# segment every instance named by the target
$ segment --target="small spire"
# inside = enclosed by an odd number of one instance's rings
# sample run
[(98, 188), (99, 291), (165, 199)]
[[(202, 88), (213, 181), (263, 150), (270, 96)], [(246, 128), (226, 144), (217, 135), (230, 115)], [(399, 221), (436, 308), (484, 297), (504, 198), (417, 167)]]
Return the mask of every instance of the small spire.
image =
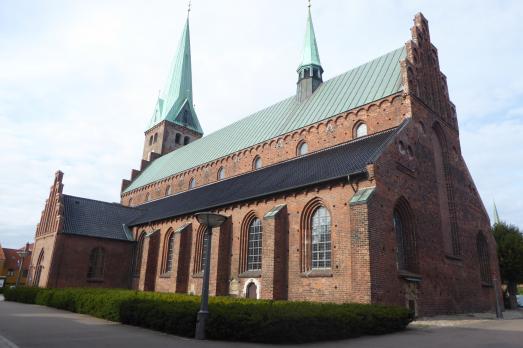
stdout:
[(188, 16), (189, 16), (191, 9), (191, 0), (189, 0), (188, 3), (188, 8), (187, 13), (188, 11)]
[(308, 7), (310, 11), (311, 5), (311, 0), (308, 0)]
[(501, 223), (497, 209), (495, 202), (494, 200), (493, 202), (493, 212), (494, 224), (498, 224)]

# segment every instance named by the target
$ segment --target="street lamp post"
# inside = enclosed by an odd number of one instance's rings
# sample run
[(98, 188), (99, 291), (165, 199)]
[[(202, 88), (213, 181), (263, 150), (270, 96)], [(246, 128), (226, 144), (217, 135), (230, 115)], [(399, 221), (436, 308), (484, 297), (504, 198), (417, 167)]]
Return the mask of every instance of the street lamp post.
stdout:
[(21, 275), (22, 272), (24, 259), (28, 256), (30, 252), (29, 252), (27, 244), (26, 245), (24, 249), (25, 250), (21, 250), (17, 251), (18, 256), (19, 254), (20, 259), (20, 263), (17, 277), (16, 286), (17, 287), (19, 286)]
[(200, 340), (205, 339), (205, 326), (207, 318), (209, 314), (208, 309), (209, 283), (210, 271), (212, 228), (218, 227), (224, 223), (227, 218), (226, 216), (209, 212), (196, 213), (195, 216), (200, 224), (206, 226), (206, 229), (204, 233), (204, 242), (205, 250), (203, 251), (205, 256), (205, 262), (203, 272), (203, 279), (200, 310), (197, 315), (197, 320), (195, 334), (195, 338)]

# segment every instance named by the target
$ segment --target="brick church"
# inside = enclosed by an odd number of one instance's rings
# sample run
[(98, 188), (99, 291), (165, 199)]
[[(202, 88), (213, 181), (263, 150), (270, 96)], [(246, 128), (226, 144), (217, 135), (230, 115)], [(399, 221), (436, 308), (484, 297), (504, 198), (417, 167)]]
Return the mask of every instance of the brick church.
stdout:
[(147, 126), (140, 166), (122, 183), (120, 204), (110, 203), (63, 194), (63, 173), (58, 170), (36, 232), (29, 283), (41, 287), (109, 287), (200, 294), (203, 270), (204, 230), (193, 214), (210, 210), (229, 217), (223, 225), (212, 232), (210, 293), (216, 295), (270, 299), (394, 304), (411, 308), (419, 315), (494, 310), (495, 282), (499, 282), (499, 270), (489, 218), (461, 153), (456, 108), (449, 98), (446, 77), (440, 70), (437, 49), (431, 42), (428, 23), (422, 14), (416, 14), (409, 41), (395, 50), (325, 81), (309, 8), (302, 58), (297, 70), (297, 87), (289, 86), (291, 96), (205, 137), (193, 105), (189, 23), (187, 19), (166, 84)]

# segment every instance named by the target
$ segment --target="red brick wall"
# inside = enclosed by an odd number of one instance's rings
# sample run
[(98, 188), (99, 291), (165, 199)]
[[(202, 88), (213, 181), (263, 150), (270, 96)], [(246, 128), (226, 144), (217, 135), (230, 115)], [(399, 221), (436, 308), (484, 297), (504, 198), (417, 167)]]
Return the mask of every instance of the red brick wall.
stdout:
[[(53, 272), (54, 276), (47, 285), (49, 287), (95, 287), (126, 288), (130, 288), (130, 271), (133, 248), (134, 243), (130, 242), (99, 238), (65, 234), (58, 234), (56, 241), (56, 251), (54, 255), (53, 265)], [(104, 274), (101, 280), (92, 281), (87, 279), (87, 275), (91, 250), (97, 247), (101, 247), (104, 251)]]

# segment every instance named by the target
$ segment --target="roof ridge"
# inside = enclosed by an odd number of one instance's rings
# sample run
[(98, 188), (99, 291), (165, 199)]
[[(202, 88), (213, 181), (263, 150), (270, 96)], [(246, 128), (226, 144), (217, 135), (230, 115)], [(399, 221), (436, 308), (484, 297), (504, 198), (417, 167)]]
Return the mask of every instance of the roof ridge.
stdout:
[(138, 207), (134, 207), (126, 206), (120, 203), (114, 202), (108, 202), (96, 199), (89, 198), (77, 196), (75, 196), (67, 194), (63, 194), (64, 197), (69, 197), (69, 198), (86, 200), (103, 204), (116, 206), (128, 209), (140, 210), (140, 208)]

